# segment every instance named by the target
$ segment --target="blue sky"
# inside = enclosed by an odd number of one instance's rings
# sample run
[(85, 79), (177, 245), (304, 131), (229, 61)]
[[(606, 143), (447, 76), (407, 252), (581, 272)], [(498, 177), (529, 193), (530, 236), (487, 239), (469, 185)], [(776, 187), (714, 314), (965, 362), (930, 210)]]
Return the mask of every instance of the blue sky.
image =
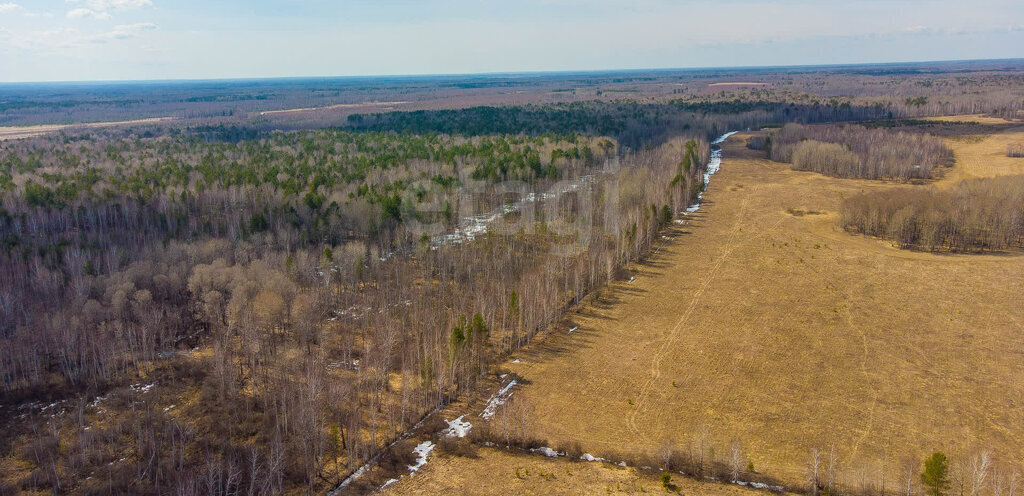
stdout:
[(760, 0), (675, 1), (669, 0), (518, 0), (514, 1), (398, 0), (248, 0), (209, 1), (187, 0), (0, 0), (0, 81), (25, 81), (434, 74), (530, 71), (822, 64), (1024, 57), (1024, 0), (864, 0), (858, 1)]

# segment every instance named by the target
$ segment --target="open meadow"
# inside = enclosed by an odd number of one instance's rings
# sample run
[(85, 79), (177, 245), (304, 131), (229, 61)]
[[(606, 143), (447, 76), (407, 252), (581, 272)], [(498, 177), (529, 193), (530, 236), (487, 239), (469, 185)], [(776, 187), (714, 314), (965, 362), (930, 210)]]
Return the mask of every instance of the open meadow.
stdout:
[[(995, 479), (1024, 470), (1024, 305), (1024, 255), (1018, 251), (978, 254), (941, 254), (902, 250), (885, 241), (848, 234), (836, 225), (841, 199), (863, 192), (898, 186), (887, 182), (835, 178), (791, 169), (743, 146), (747, 132), (725, 142), (722, 170), (712, 179), (703, 208), (669, 230), (651, 258), (632, 267), (632, 275), (576, 309), (541, 340), (513, 355), (500, 369), (518, 381), (511, 394), (527, 406), (532, 435), (553, 447), (577, 445), (582, 451), (613, 460), (643, 454), (657, 460), (668, 449), (730, 464), (736, 444), (744, 465), (780, 479), (790, 488), (806, 488), (817, 452), (820, 478), (848, 491), (917, 486), (922, 459), (939, 449), (950, 455), (956, 480), (970, 478), (970, 458), (987, 451), (995, 462)], [(1024, 160), (1005, 157), (1005, 142), (1024, 141), (1024, 128), (989, 135), (949, 138), (957, 165), (936, 183), (939, 188), (964, 178), (1024, 173)], [(463, 476), (478, 482), (500, 479), (479, 462), (440, 458), (427, 474), (443, 473), (471, 463)], [(436, 476), (428, 475), (410, 486), (433, 489)], [(497, 493), (516, 494), (512, 485)]]

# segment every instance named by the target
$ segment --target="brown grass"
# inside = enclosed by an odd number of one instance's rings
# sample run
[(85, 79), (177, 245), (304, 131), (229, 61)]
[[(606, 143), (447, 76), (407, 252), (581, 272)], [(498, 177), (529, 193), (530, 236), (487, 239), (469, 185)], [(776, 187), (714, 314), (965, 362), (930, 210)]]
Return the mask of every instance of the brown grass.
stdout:
[[(835, 447), (839, 477), (850, 488), (865, 480), (878, 481), (881, 470), (891, 482), (906, 458), (918, 465), (928, 453), (942, 449), (960, 462), (979, 449), (991, 449), (997, 460), (1020, 471), (1024, 452), (1024, 414), (1018, 400), (1024, 396), (1023, 305), (1024, 255), (939, 255), (899, 250), (886, 242), (847, 234), (836, 226), (836, 213), (843, 197), (894, 186), (872, 181), (830, 178), (760, 159), (757, 152), (744, 149), (742, 134), (725, 143), (725, 163), (707, 191), (705, 207), (674, 232), (652, 258), (634, 268), (635, 281), (618, 283), (599, 299), (582, 307), (548, 337), (518, 354), (503, 367), (521, 376), (525, 385), (516, 394), (534, 406), (534, 436), (556, 446), (575, 442), (593, 454), (617, 452), (655, 454), (667, 444), (683, 450), (704, 432), (721, 460), (732, 440), (740, 440), (744, 456), (761, 472), (782, 478), (793, 486), (803, 486), (811, 449)], [(949, 176), (979, 177), (1013, 171), (978, 158), (1005, 150), (1001, 135), (973, 144), (951, 144), (965, 160)], [(486, 481), (503, 460), (429, 480)], [(572, 324), (580, 328), (571, 334), (564, 332)]]
[(1006, 151), (1009, 145), (1024, 142), (1024, 127), (1017, 127), (1001, 133), (971, 137), (974, 139), (953, 139), (947, 140), (947, 145), (953, 150), (956, 161), (956, 166), (947, 172), (943, 181), (939, 182), (940, 187), (953, 185), (965, 179), (990, 177), (1020, 174), (1024, 173), (1024, 166), (1019, 159), (1007, 156)]
[(171, 120), (171, 117), (161, 117), (123, 121), (100, 122), (53, 125), (15, 126), (0, 127), (0, 141), (12, 139), (17, 139), (33, 137), (42, 135), (66, 129), (96, 128), (127, 125), (150, 124)]
[[(428, 464), (413, 477), (403, 477), (400, 481), (389, 486), (381, 493), (388, 495), (454, 494), (463, 495), (499, 495), (600, 494), (610, 493), (619, 494), (668, 494), (662, 486), (656, 472), (637, 470), (631, 467), (625, 468), (603, 463), (570, 461), (562, 457), (555, 459), (535, 455), (515, 454), (491, 448), (481, 448), (476, 457), (432, 456)], [(723, 484), (701, 483), (675, 474), (671, 480), (684, 494), (693, 496), (716, 495), (734, 496), (764, 494), (768, 493)]]
[(946, 116), (932, 117), (926, 117), (921, 120), (925, 120), (939, 122), (968, 122), (988, 125), (1014, 123), (1014, 121), (1009, 120), (999, 117), (994, 117), (986, 116), (983, 114), (973, 114), (969, 115)]

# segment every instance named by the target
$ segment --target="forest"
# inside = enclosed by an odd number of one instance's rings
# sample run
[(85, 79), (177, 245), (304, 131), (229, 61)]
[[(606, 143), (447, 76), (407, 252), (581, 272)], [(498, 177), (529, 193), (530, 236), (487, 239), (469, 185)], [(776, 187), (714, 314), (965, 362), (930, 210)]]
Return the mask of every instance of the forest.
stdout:
[[(10, 412), (5, 453), (27, 464), (7, 489), (152, 493), (216, 487), (215, 492), (277, 492), (298, 487), (321, 491), (385, 449), (389, 441), (486, 375), (489, 363), (524, 344), (580, 298), (618, 276), (620, 268), (643, 254), (663, 226), (696, 200), (710, 147), (702, 137), (676, 138), (652, 148), (626, 152), (613, 139), (599, 136), (500, 134), (483, 135), (417, 134), (332, 129), (253, 133), (220, 126), (149, 131), (127, 136), (121, 131), (64, 134), (0, 144), (3, 177), (0, 312), (0, 362), (5, 400), (32, 399)], [(481, 231), (475, 222), (494, 211), (503, 212)]]

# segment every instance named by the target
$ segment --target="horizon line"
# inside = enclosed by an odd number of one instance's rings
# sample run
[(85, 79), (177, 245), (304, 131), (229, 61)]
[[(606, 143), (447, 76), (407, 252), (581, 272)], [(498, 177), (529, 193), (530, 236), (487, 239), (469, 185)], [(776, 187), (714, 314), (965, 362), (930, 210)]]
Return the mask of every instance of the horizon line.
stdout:
[(701, 66), (679, 67), (562, 70), (536, 70), (480, 72), (427, 73), (344, 75), (263, 76), (219, 77), (132, 79), (57, 80), (15, 81), (0, 81), (0, 86), (31, 85), (72, 85), (133, 84), (186, 83), (298, 80), (384, 79), (389, 78), (401, 79), (456, 78), (488, 77), (580, 75), (670, 72), (688, 72), (722, 70), (736, 70), (743, 71), (789, 69), (820, 69), (883, 66), (927, 65), (961, 63), (1006, 62), (1024, 62), (1024, 57), (979, 59), (927, 60), (886, 62), (863, 62), (828, 64), (759, 65), (741, 66)]

